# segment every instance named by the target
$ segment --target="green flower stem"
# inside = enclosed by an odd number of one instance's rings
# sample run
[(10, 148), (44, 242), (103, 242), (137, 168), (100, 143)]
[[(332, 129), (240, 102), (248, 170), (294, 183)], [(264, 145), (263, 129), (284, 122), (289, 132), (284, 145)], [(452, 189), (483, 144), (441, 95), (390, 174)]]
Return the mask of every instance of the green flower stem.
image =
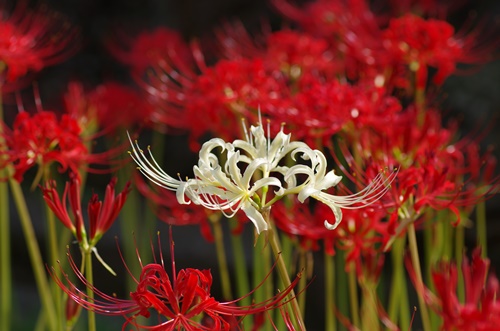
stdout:
[[(88, 285), (93, 285), (93, 277), (92, 254), (92, 250), (89, 248), (85, 249), (82, 255), (85, 260), (85, 271), (84, 269), (86, 281), (88, 282)], [(96, 327), (95, 312), (89, 309), (87, 313), (88, 319), (88, 331), (96, 331)], [(94, 298), (94, 293), (91, 287), (87, 285), (87, 292), (88, 299), (91, 303)]]
[[(10, 326), (12, 311), (12, 285), (11, 262), (10, 224), (10, 220), (8, 183), (4, 180), (0, 180), (0, 266), (0, 330), (10, 330)], [(3, 137), (3, 107), (1, 89), (0, 90), (0, 157), (3, 158), (2, 153), (5, 140)], [(0, 170), (0, 179), (7, 178), (8, 172), (6, 168)]]
[(298, 302), (300, 309), (301, 315), (305, 317), (306, 299), (306, 293), (307, 279), (306, 275), (309, 270), (307, 270), (307, 251), (299, 247), (299, 270), (304, 271), (305, 273), (301, 279), (299, 281), (298, 285), (298, 289), (301, 295), (298, 298)]
[[(248, 271), (241, 235), (235, 234), (230, 235), (231, 240), (231, 244), (233, 255), (234, 270), (235, 274), (236, 289), (237, 297), (243, 298), (240, 302), (242, 306), (249, 306), (251, 303), (251, 297), (247, 295), (250, 291)], [(250, 330), (252, 325), (252, 321), (248, 318), (245, 318), (243, 321), (244, 330)], [(236, 221), (231, 221), (229, 222), (231, 229), (235, 229), (238, 225)]]
[[(293, 255), (294, 249), (294, 244), (292, 240), (284, 233), (281, 237), (281, 245), (282, 251), (281, 256), (286, 266), (290, 266), (287, 271), (290, 275), (293, 271), (292, 270), (294, 266), (292, 262)], [(277, 330), (283, 330), (288, 329), (283, 318), (280, 310), (275, 310), (274, 323)], [(286, 308), (289, 313), (293, 313), (288, 305)], [(283, 284), (280, 280), (280, 286), (283, 286)]]
[[(425, 264), (424, 277), (428, 286), (431, 291), (434, 291), (434, 286), (432, 278), (432, 270), (436, 263), (442, 259), (443, 253), (443, 243), (444, 239), (443, 233), (445, 233), (443, 222), (428, 222), (428, 225), (423, 229), (424, 249), (424, 258)], [(429, 311), (432, 330), (439, 329), (440, 323), (440, 319), (438, 315), (432, 311)], [(432, 217), (429, 211), (425, 213)]]
[[(49, 260), (51, 266), (57, 266), (59, 259), (59, 248), (58, 239), (59, 237), (57, 232), (56, 225), (55, 215), (45, 202), (44, 204), (46, 211), (47, 224), (48, 230), (48, 242)], [(51, 282), (52, 293), (54, 301), (54, 305), (56, 312), (59, 317), (64, 316), (62, 308), (62, 291), (59, 287), (55, 282)], [(55, 277), (60, 278), (61, 273), (60, 268), (54, 268)], [(49, 168), (45, 167), (44, 176), (46, 181), (48, 179)], [(57, 322), (62, 323), (62, 319), (60, 317)]]
[[(10, 237), (9, 203), (7, 182), (0, 182), (0, 204), (3, 208), (0, 208), (0, 293), (2, 293), (0, 296), (0, 305), (1, 309), (0, 316), (0, 330), (10, 330), (10, 320), (12, 308), (12, 289), (11, 260)], [(6, 171), (0, 171), (0, 177), (4, 179)]]
[(377, 306), (378, 304), (378, 299), (376, 291), (377, 284), (369, 280), (360, 281), (362, 293), (361, 320), (361, 329), (364, 330), (376, 331), (380, 330), (380, 326)]
[(448, 219), (448, 215), (444, 214), (446, 211), (440, 211), (439, 214), (440, 225), (442, 230), (441, 236), (442, 248), (442, 256), (436, 256), (434, 260), (436, 261), (444, 259), (448, 260), (452, 259), (454, 250), (453, 247), (453, 239), (452, 228), (450, 224), (446, 220)]
[(428, 311), (427, 306), (424, 299), (423, 292), (424, 283), (423, 282), (421, 269), (420, 265), (419, 254), (417, 244), (415, 227), (414, 222), (410, 222), (408, 229), (409, 248), (412, 262), (415, 273), (417, 285), (416, 286), (418, 297), (419, 305), (423, 328), (424, 331), (431, 331), (431, 325)]
[[(335, 271), (336, 273), (336, 283), (335, 281), (336, 289), (335, 295), (336, 297), (336, 302), (338, 310), (343, 316), (349, 316), (349, 301), (348, 284), (347, 275), (345, 271), (345, 252), (342, 250), (337, 250), (335, 255), (336, 265)], [(340, 331), (348, 330), (346, 326), (340, 323), (338, 326)]]
[[(455, 258), (457, 270), (462, 270), (462, 264), (463, 260), (464, 248), (465, 235), (464, 228), (462, 224), (458, 224), (455, 228)], [(458, 298), (463, 304), (465, 301), (465, 288), (463, 274), (462, 272), (458, 272), (457, 275), (458, 276), (457, 283), (457, 290)], [(447, 225), (450, 226), (452, 225)]]
[(392, 272), (391, 289), (388, 306), (388, 315), (390, 320), (398, 324), (401, 330), (408, 330), (410, 326), (408, 296), (405, 272), (404, 263), (404, 249), (406, 245), (406, 235), (395, 240), (391, 251), (392, 263)]
[[(142, 219), (139, 215), (140, 208), (139, 197), (137, 190), (133, 189), (128, 194), (126, 203), (123, 205), (121, 213), (123, 218), (120, 222), (121, 237), (123, 238), (121, 247), (123, 248), (124, 261), (127, 261), (127, 265), (130, 269), (132, 275), (139, 275), (141, 272), (140, 266), (136, 254), (136, 248), (133, 240), (128, 240), (135, 232), (141, 230), (137, 223)], [(125, 183), (130, 177), (130, 170), (128, 166), (119, 170), (118, 173), (119, 183)], [(131, 277), (127, 277), (126, 284), (128, 292), (135, 290), (136, 284)]]
[[(281, 280), (286, 288), (291, 287), (291, 282), (290, 278), (288, 274), (287, 267), (283, 260), (280, 256), (281, 252), (280, 244), (278, 235), (275, 230), (273, 225), (270, 220), (270, 208), (265, 208), (262, 212), (263, 217), (269, 225), (268, 234), (268, 239), (272, 250), (276, 260), (276, 266)], [(298, 329), (305, 330), (306, 328), (301, 314), (300, 309), (297, 298), (293, 289), (292, 289), (288, 296), (297, 327)]]
[[(263, 302), (269, 298), (273, 295), (273, 283), (271, 275), (266, 280), (263, 285), (259, 287), (259, 285), (266, 276), (271, 264), (269, 249), (266, 242), (263, 237), (257, 237), (256, 248), (253, 255), (253, 288), (255, 289), (254, 294), (254, 302)], [(262, 325), (262, 330), (267, 331), (271, 331), (272, 327), (271, 323), (266, 319), (263, 326)]]
[(209, 218), (212, 224), (214, 238), (216, 250), (216, 254), (218, 262), (221, 282), (222, 294), (225, 300), (232, 300), (233, 298), (231, 287), (231, 281), (224, 244), (224, 239), (222, 227), (220, 220), (220, 215), (216, 214), (211, 214)]
[(476, 206), (477, 241), (477, 243), (481, 248), (481, 257), (486, 259), (487, 255), (487, 233), (486, 214), (485, 201), (480, 201)]
[(24, 234), (28, 251), (30, 257), (35, 279), (44, 311), (46, 316), (48, 326), (50, 330), (59, 330), (60, 325), (57, 321), (57, 318), (54, 303), (46, 275), (44, 265), (37, 240), (35, 234), (32, 223), (20, 184), (12, 178), (9, 178), (9, 183), (18, 212), (21, 224)]
[(356, 271), (354, 263), (352, 263), (349, 270), (348, 275), (348, 287), (349, 293), (350, 311), (351, 321), (355, 327), (360, 327), (359, 301), (358, 299), (357, 278)]
[(324, 255), (324, 261), (325, 283), (325, 331), (337, 331), (337, 325), (335, 317), (336, 306), (335, 305), (335, 267), (334, 256), (328, 255), (325, 250)]

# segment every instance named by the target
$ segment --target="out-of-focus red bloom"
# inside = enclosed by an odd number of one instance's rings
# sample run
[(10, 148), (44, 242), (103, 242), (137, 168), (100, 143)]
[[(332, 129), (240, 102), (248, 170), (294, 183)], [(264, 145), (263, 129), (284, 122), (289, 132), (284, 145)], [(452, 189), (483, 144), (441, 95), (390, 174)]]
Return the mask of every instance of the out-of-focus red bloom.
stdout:
[[(31, 115), (26, 112), (20, 112), (15, 119), (12, 129), (5, 127), (3, 132), (7, 148), (5, 152), (6, 156), (5, 164), (0, 164), (1, 167), (9, 164), (13, 165), (15, 172), (13, 175), (17, 181), (22, 181), (24, 173), (33, 166), (39, 165), (39, 177), (42, 175), (44, 168), (54, 162), (59, 163), (61, 172), (66, 171), (68, 169), (76, 173), (92, 159), (88, 150), (80, 137), (80, 128), (75, 120), (64, 113), (59, 120), (53, 111), (41, 111)], [(40, 178), (36, 178), (35, 183), (37, 183)]]
[[(88, 204), (87, 212), (89, 223), (89, 240), (87, 243), (87, 236), (83, 219), (83, 211), (81, 207), (80, 194), (81, 187), (79, 178), (73, 174), (69, 182), (66, 182), (65, 190), (62, 197), (57, 193), (55, 181), (49, 181), (45, 183), (45, 186), (41, 187), (44, 199), (49, 207), (65, 226), (72, 231), (75, 237), (81, 245), (94, 247), (105, 232), (109, 229), (116, 219), (126, 200), (127, 196), (130, 191), (130, 182), (127, 183), (124, 188), (119, 194), (115, 195), (115, 186), (117, 181), (114, 177), (106, 187), (104, 201), (100, 201), (97, 194), (93, 194)], [(68, 200), (69, 201), (74, 221), (68, 212), (67, 207)]]
[(214, 67), (208, 68), (200, 75), (186, 93), (186, 110), (188, 119), (192, 126), (191, 130), (194, 139), (208, 131), (217, 133), (217, 136), (230, 141), (239, 135), (241, 124), (241, 118), (249, 119), (250, 123), (254, 122), (259, 107), (266, 114), (265, 108), (280, 108), (285, 103), (289, 101), (289, 92), (283, 77), (270, 75), (266, 70), (262, 59), (249, 60), (243, 59), (235, 60), (221, 60)]
[(298, 23), (300, 27), (313, 36), (324, 38), (329, 42), (330, 50), (333, 54), (337, 67), (345, 69), (344, 75), (354, 80), (362, 78), (373, 78), (378, 75), (387, 74), (386, 69), (391, 70), (391, 76), (396, 68), (387, 68), (390, 63), (380, 41), (382, 33), (377, 17), (371, 12), (368, 2), (363, 0), (320, 0), (309, 2), (300, 7), (287, 0), (272, 0), (274, 6), (286, 17)]
[(113, 82), (108, 82), (99, 86), (94, 90), (88, 94), (88, 106), (93, 109), (90, 111), (95, 113), (101, 128), (105, 130), (113, 130), (119, 127), (129, 127), (133, 125), (142, 125), (149, 124), (153, 115), (153, 107), (143, 98), (139, 94), (136, 90), (121, 84)]
[(369, 126), (384, 128), (393, 115), (401, 111), (401, 106), (396, 98), (385, 95), (384, 91), (372, 85), (340, 83), (337, 79), (325, 82), (320, 79), (308, 79), (306, 83), (298, 83), (298, 93), (289, 97), (288, 107), (274, 108), (262, 107), (261, 111), (277, 123), (286, 123), (296, 138), (314, 146), (318, 144), (318, 140), (327, 145), (330, 140), (331, 136), (344, 130), (346, 134), (356, 134), (360, 127)]
[(304, 74), (312, 74), (319, 77), (332, 78), (335, 74), (339, 72), (338, 66), (338, 62), (334, 60), (334, 55), (327, 41), (321, 38), (315, 38), (311, 35), (290, 30), (283, 30), (272, 33), (268, 37), (265, 58), (266, 64), (269, 68), (279, 70), (285, 73), (292, 81)]
[(379, 259), (386, 239), (392, 234), (389, 229), (390, 223), (383, 221), (388, 212), (378, 206), (372, 206), (360, 209), (344, 209), (343, 220), (335, 231), (325, 229), (324, 224), (325, 219), (331, 218), (331, 211), (321, 203), (313, 207), (293, 201), (287, 204), (279, 203), (275, 204), (271, 210), (274, 222), (279, 229), (289, 235), (297, 238), (304, 249), (313, 250), (319, 249), (321, 240), (327, 254), (335, 255), (336, 248), (346, 252), (346, 261), (355, 266), (358, 275), (362, 274), (365, 269), (369, 267), (375, 278), (379, 275), (383, 261)]
[(191, 127), (184, 112), (185, 90), (196, 78), (199, 72), (197, 63), (204, 67), (203, 60), (196, 61), (196, 53), (200, 54), (196, 46), (190, 47), (178, 32), (161, 27), (152, 31), (139, 34), (132, 40), (128, 37), (118, 38), (122, 43), (110, 42), (110, 51), (118, 59), (132, 68), (132, 75), (136, 82), (148, 94), (148, 101), (156, 107), (151, 115), (151, 121), (168, 126), (169, 128), (184, 129)]
[(313, 209), (307, 204), (300, 203), (295, 198), (287, 204), (279, 202), (275, 203), (271, 209), (271, 214), (278, 229), (293, 238), (297, 238), (302, 248), (306, 250), (318, 250), (320, 247), (320, 242), (324, 240), (325, 249), (328, 254), (335, 254), (334, 246), (338, 230), (331, 231), (324, 226), (324, 221), (331, 216), (331, 209), (324, 204), (316, 204)]
[[(396, 114), (387, 122), (386, 128), (373, 126), (361, 127), (349, 139), (355, 151), (356, 159), (345, 143), (339, 143), (339, 154), (332, 153), (346, 176), (354, 181), (361, 176), (372, 176), (379, 172), (380, 168), (388, 165), (398, 166), (399, 172), (388, 193), (381, 199), (381, 203), (392, 213), (391, 223), (398, 222), (398, 215), (407, 215), (398, 226), (392, 225), (393, 231), (398, 227), (396, 234), (405, 229), (408, 222), (417, 220), (429, 208), (437, 210), (449, 209), (457, 216), (455, 224), (459, 223), (461, 211), (468, 212), (474, 205), (495, 193), (499, 186), (499, 177), (493, 175), (495, 163), (490, 154), (482, 155), (478, 152), (477, 141), (470, 138), (455, 141), (456, 131), (454, 127), (442, 127), (440, 114), (431, 109), (427, 110), (422, 126), (415, 125), (418, 114), (414, 109), (410, 108)], [(351, 176), (349, 170), (342, 168), (345, 162), (358, 177)], [(345, 160), (339, 160), (338, 155), (342, 155)]]
[(73, 81), (68, 84), (67, 92), (64, 96), (65, 109), (68, 114), (77, 121), (82, 131), (82, 136), (91, 138), (94, 137), (99, 128), (98, 120), (95, 108), (90, 106), (87, 94), (82, 84), (76, 81)]
[(59, 120), (54, 112), (41, 110), (33, 114), (23, 111), (17, 115), (11, 130), (4, 123), (0, 123), (4, 126), (2, 134), (5, 140), (6, 149), (2, 148), (2, 159), (0, 159), (0, 167), (13, 166), (14, 171), (13, 177), (18, 181), (22, 181), (24, 173), (32, 167), (38, 166), (38, 172), (33, 184), (37, 184), (41, 178), (45, 169), (53, 163), (58, 163), (60, 172), (70, 171), (76, 173), (82, 170), (98, 173), (110, 172), (109, 170), (97, 168), (93, 165), (109, 165), (115, 163), (119, 164), (119, 161), (113, 162), (112, 158), (121, 148), (116, 148), (100, 153), (91, 153), (88, 147), (88, 141), (91, 137), (82, 138), (82, 129), (76, 119), (67, 114), (62, 114)]
[(140, 33), (131, 40), (130, 37), (118, 38), (121, 42), (121, 45), (111, 40), (108, 46), (111, 52), (118, 60), (131, 67), (134, 75), (141, 77), (146, 74), (147, 69), (163, 65), (167, 66), (169, 62), (177, 64), (192, 56), (190, 49), (178, 31), (173, 30), (163, 27), (159, 27), (154, 30)]
[[(480, 257), (480, 250), (478, 247), (472, 254), (472, 262), (465, 256), (462, 263), (462, 272), (465, 288), (465, 302), (460, 302), (457, 296), (458, 274), (456, 265), (451, 262), (441, 262), (432, 273), (433, 284), (436, 291), (435, 295), (427, 288), (416, 289), (422, 291), (427, 302), (444, 320), (440, 330), (452, 331), (456, 330), (471, 331), (492, 331), (497, 330), (500, 323), (500, 311), (499, 282), (496, 276), (492, 274), (488, 275), (488, 271), (490, 263), (489, 259)], [(406, 264), (413, 282), (415, 283), (415, 275), (410, 258), (406, 258)]]
[[(123, 327), (132, 326), (140, 330), (232, 330), (231, 319), (260, 314), (283, 305), (287, 296), (298, 281), (299, 277), (294, 280), (290, 287), (284, 289), (272, 298), (260, 303), (254, 303), (248, 306), (236, 306), (242, 298), (227, 302), (218, 302), (211, 294), (212, 277), (209, 270), (200, 270), (191, 268), (176, 270), (173, 249), (173, 241), (171, 241), (172, 275), (168, 275), (163, 263), (163, 257), (160, 252), (160, 259), (161, 263), (141, 264), (142, 271), (139, 279), (133, 278), (137, 284), (136, 290), (130, 293), (130, 299), (119, 299), (114, 296), (107, 295), (87, 282), (69, 255), (70, 264), (73, 270), (81, 281), (94, 292), (97, 297), (90, 300), (85, 291), (79, 290), (71, 281), (69, 276), (63, 273), (64, 279), (58, 279), (53, 271), (52, 275), (59, 286), (80, 305), (99, 314), (106, 315), (123, 316), (126, 320)], [(157, 314), (154, 318), (157, 324), (153, 326), (139, 324), (136, 319), (137, 316), (152, 317), (152, 314)]]
[(426, 20), (422, 18), (411, 14), (407, 14), (400, 18), (390, 19), (389, 26), (384, 32), (384, 45), (396, 59), (407, 64), (410, 70), (416, 73), (416, 84), (418, 88), (425, 88), (427, 82), (428, 66), (438, 69), (432, 81), (438, 85), (442, 84), (447, 77), (454, 73), (455, 69), (457, 63), (466, 60), (466, 54), (468, 45), (464, 44), (464, 40), (460, 40), (456, 38), (453, 26), (444, 21), (432, 19)]
[(51, 12), (43, 6), (39, 6), (36, 10), (29, 9), (27, 1), (22, 0), (15, 5), (12, 11), (3, 2), (0, 9), (0, 74), (2, 78), (3, 91), (18, 87), (19, 83), (10, 84), (30, 72), (37, 72), (47, 66), (60, 62), (70, 56), (76, 51), (78, 43), (78, 30), (72, 27), (66, 19), (60, 14)]

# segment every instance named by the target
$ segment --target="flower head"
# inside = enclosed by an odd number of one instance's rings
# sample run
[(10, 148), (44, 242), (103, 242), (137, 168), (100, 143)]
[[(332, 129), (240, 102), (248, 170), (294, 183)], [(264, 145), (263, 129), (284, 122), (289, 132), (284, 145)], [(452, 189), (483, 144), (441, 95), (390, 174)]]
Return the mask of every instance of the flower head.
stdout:
[[(28, 8), (28, 1), (20, 0), (8, 16), (4, 14), (10, 11), (6, 8), (0, 8), (0, 73), (3, 82), (4, 76), (7, 83), (11, 83), (31, 72), (37, 72), (47, 66), (61, 61), (71, 55), (76, 49), (75, 39), (78, 39), (78, 30), (72, 27), (62, 15), (48, 11), (43, 5), (34, 11)], [(3, 1), (1, 6), (6, 7)]]
[[(318, 150), (314, 150), (304, 143), (290, 140), (291, 135), (283, 133), (283, 127), (272, 140), (268, 129), (267, 137), (261, 121), (258, 126), (252, 126), (249, 133), (245, 128), (246, 140), (235, 140), (231, 144), (218, 138), (211, 139), (203, 145), (199, 153), (198, 165), (193, 167), (195, 178), (183, 180), (173, 178), (162, 170), (148, 149), (149, 157), (142, 151), (137, 143), (131, 143), (133, 149), (130, 153), (142, 173), (155, 184), (176, 192), (178, 202), (182, 204), (194, 203), (212, 210), (221, 210), (226, 216), (231, 217), (241, 209), (255, 226), (258, 233), (268, 229), (268, 225), (262, 215), (262, 211), (284, 196), (290, 194), (298, 194), (298, 199), (302, 202), (309, 197), (313, 198), (326, 204), (333, 210), (336, 220), (333, 225), (325, 221), (325, 226), (333, 230), (342, 219), (341, 208), (356, 208), (369, 205), (382, 196), (395, 176), (395, 172), (385, 178), (382, 173), (369, 185), (357, 194), (345, 196), (337, 196), (324, 192), (339, 183), (342, 177), (335, 174), (333, 170), (327, 172), (326, 157)], [(224, 158), (218, 156), (214, 149), (226, 154)], [(287, 156), (292, 162), (291, 166), (284, 163)], [(267, 193), (273, 196), (267, 200)], [(296, 159), (300, 155), (301, 163)]]
[[(89, 220), (89, 239), (88, 241), (83, 219), (83, 210), (81, 206), (80, 193), (81, 189), (80, 184), (80, 180), (76, 175), (72, 174), (70, 182), (66, 182), (66, 184), (62, 198), (58, 194), (55, 181), (49, 181), (42, 187), (43, 197), (49, 207), (60, 220), (66, 228), (72, 231), (75, 237), (82, 246), (87, 246), (94, 247), (101, 237), (111, 226), (116, 219), (126, 200), (127, 196), (130, 191), (130, 181), (126, 184), (124, 190), (115, 196), (116, 177), (112, 179), (106, 188), (104, 200), (100, 201), (98, 195), (94, 193), (89, 201), (87, 212)], [(67, 209), (68, 200), (70, 205), (74, 220), (70, 215)]]
[(92, 172), (104, 172), (108, 171), (90, 165), (109, 165), (115, 163), (119, 165), (119, 161), (114, 161), (110, 158), (117, 154), (118, 148), (100, 153), (91, 153), (88, 147), (88, 138), (82, 137), (83, 131), (76, 119), (68, 114), (62, 114), (59, 118), (54, 111), (39, 110), (33, 114), (23, 111), (19, 112), (14, 121), (12, 128), (8, 128), (4, 123), (0, 123), (4, 128), (0, 134), (5, 140), (5, 151), (2, 146), (2, 159), (0, 159), (0, 168), (12, 165), (14, 171), (13, 176), (17, 181), (22, 182), (25, 172), (38, 165), (38, 171), (33, 185), (38, 184), (46, 168), (55, 163), (59, 165), (59, 173), (69, 170), (77, 175), (82, 169)]
[(57, 118), (55, 113), (50, 111), (40, 111), (32, 115), (23, 111), (18, 114), (14, 122), (12, 130), (5, 128), (4, 136), (8, 151), (4, 152), (7, 154), (6, 163), (12, 164), (15, 170), (14, 177), (16, 180), (21, 181), (25, 172), (35, 165), (39, 165), (39, 177), (43, 173), (42, 168), (54, 162), (59, 163), (62, 172), (68, 168), (77, 174), (80, 167), (84, 165), (89, 153), (87, 149), (79, 135), (81, 131), (76, 121), (67, 115), (62, 115), (60, 119)]
[[(123, 326), (123, 331), (128, 326), (133, 326), (140, 330), (232, 330), (231, 319), (260, 314), (280, 307), (287, 302), (286, 298), (301, 277), (299, 276), (286, 288), (264, 302), (254, 303), (248, 306), (240, 306), (236, 305), (242, 298), (227, 302), (219, 302), (211, 295), (212, 277), (210, 270), (202, 270), (191, 268), (182, 269), (177, 272), (175, 265), (173, 248), (174, 244), (172, 240), (170, 246), (172, 272), (170, 276), (165, 269), (163, 256), (160, 250), (160, 261), (145, 265), (139, 260), (142, 269), (139, 279), (132, 275), (137, 286), (128, 299), (119, 299), (115, 296), (107, 295), (96, 288), (85, 279), (69, 254), (68, 255), (71, 267), (81, 281), (96, 294), (96, 298), (92, 299), (83, 291), (77, 288), (68, 275), (63, 273), (63, 278), (59, 279), (53, 271), (52, 275), (59, 286), (78, 304), (87, 309), (103, 315), (123, 316), (126, 320)], [(136, 319), (139, 315), (149, 318), (155, 313), (156, 326), (141, 325)], [(238, 323), (237, 319), (232, 323)]]
[[(475, 249), (472, 255), (472, 262), (465, 256), (462, 265), (462, 272), (464, 281), (465, 293), (465, 301), (461, 303), (457, 296), (458, 272), (456, 265), (450, 262), (442, 262), (432, 273), (432, 278), (436, 291), (435, 295), (427, 288), (416, 289), (424, 292), (427, 303), (431, 305), (443, 319), (442, 330), (471, 330), (490, 331), (497, 330), (500, 322), (500, 300), (498, 296), (499, 290), (499, 282), (495, 275), (491, 274), (487, 276), (490, 263), (489, 259), (480, 257), (480, 249)], [(415, 273), (408, 258), (406, 263), (413, 281), (415, 277)]]

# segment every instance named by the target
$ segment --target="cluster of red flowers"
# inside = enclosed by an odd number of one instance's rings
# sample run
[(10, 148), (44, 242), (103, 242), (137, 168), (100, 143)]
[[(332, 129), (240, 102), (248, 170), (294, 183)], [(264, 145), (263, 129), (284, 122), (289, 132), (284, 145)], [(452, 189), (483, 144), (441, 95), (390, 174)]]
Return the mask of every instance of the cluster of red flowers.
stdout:
[[(406, 1), (390, 4), (392, 15), (377, 13), (366, 0), (315, 0), (299, 6), (285, 0), (271, 0), (272, 4), (294, 28), (250, 34), (241, 24), (227, 24), (213, 33), (217, 42), (208, 47), (201, 41), (186, 42), (178, 32), (164, 28), (142, 33), (132, 40), (109, 44), (109, 52), (130, 68), (131, 74), (141, 91), (115, 82), (106, 82), (90, 90), (77, 82), (69, 84), (64, 111), (19, 111), (12, 126), (0, 122), (0, 168), (19, 182), (33, 166), (38, 166), (37, 184), (53, 163), (59, 164), (60, 173), (69, 171), (71, 177), (61, 199), (52, 180), (41, 189), (49, 207), (80, 243), (93, 247), (116, 219), (129, 193), (129, 185), (115, 197), (115, 179), (107, 187), (104, 202), (93, 196), (87, 210), (90, 226), (88, 243), (82, 215), (79, 172), (92, 170), (90, 164), (121, 166), (124, 162), (112, 160), (123, 146), (101, 154), (93, 153), (91, 139), (132, 127), (189, 132), (192, 149), (198, 149), (201, 136), (212, 134), (229, 141), (241, 137), (240, 123), (242, 118), (253, 124), (260, 115), (269, 120), (270, 132), (278, 132), (284, 123), (294, 138), (329, 153), (347, 180), (338, 186), (341, 193), (366, 185), (384, 169), (398, 169), (398, 175), (385, 196), (375, 205), (346, 211), (336, 232), (325, 229), (324, 221), (332, 217), (330, 209), (321, 204), (299, 204), (296, 200), (284, 198), (273, 206), (271, 213), (277, 229), (298, 242), (304, 250), (323, 250), (331, 256), (339, 250), (345, 251), (347, 266), (354, 267), (359, 278), (369, 273), (375, 282), (380, 274), (386, 252), (395, 238), (404, 234), (408, 225), (427, 221), (428, 211), (447, 209), (456, 215), (455, 226), (476, 204), (498, 190), (500, 179), (494, 174), (496, 163), (491, 153), (481, 153), (479, 137), (458, 138), (456, 126), (443, 126), (443, 119), (428, 91), (438, 89), (460, 64), (479, 64), (489, 57), (477, 44), (476, 31), (464, 35), (443, 19), (448, 8), (435, 1)], [(298, 280), (267, 301), (243, 307), (237, 305), (239, 300), (219, 303), (211, 294), (212, 276), (209, 270), (184, 269), (177, 272), (172, 258), (172, 276), (166, 272), (163, 263), (141, 264), (142, 272), (130, 299), (122, 300), (106, 294), (89, 283), (71, 258), (71, 267), (81, 281), (101, 298), (97, 300), (77, 288), (66, 274), (60, 279), (54, 271), (57, 284), (78, 304), (97, 313), (125, 316), (125, 327), (159, 330), (233, 330), (243, 317), (282, 307)], [(0, 17), (0, 84), (3, 92), (17, 89), (29, 80), (30, 75), (71, 55), (78, 32), (57, 15), (50, 14), (43, 8), (28, 10), (27, 2), (22, 1), (6, 16)], [(476, 322), (484, 330), (491, 330), (499, 323), (498, 280), (491, 275), (483, 289), (488, 263), (475, 252), (471, 266), (466, 259), (462, 265), (467, 295), (465, 304), (460, 304), (454, 295), (457, 273), (454, 264), (443, 264), (432, 274), (439, 298), (433, 297), (429, 290), (417, 286), (443, 318), (443, 329), (467, 329)], [(139, 192), (152, 204), (158, 218), (170, 224), (181, 225), (198, 224), (205, 238), (212, 240), (208, 219), (215, 211), (207, 211), (198, 206), (177, 206), (174, 194), (166, 190), (152, 188), (137, 176), (133, 181)], [(155, 328), (137, 323), (137, 316), (150, 317), (153, 310), (159, 317)]]

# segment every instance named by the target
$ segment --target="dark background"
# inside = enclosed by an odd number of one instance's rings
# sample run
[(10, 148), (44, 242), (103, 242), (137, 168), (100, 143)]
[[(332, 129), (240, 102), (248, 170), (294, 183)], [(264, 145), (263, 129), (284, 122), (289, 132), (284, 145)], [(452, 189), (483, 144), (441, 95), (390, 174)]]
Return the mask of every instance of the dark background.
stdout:
[[(60, 105), (62, 96), (70, 79), (78, 79), (92, 86), (107, 80), (116, 80), (127, 83), (132, 83), (127, 70), (108, 54), (104, 42), (118, 28), (132, 35), (161, 25), (180, 30), (186, 38), (200, 36), (224, 20), (240, 19), (249, 27), (258, 27), (263, 18), (279, 26), (280, 19), (265, 0), (193, 0), (177, 1), (173, 0), (139, 1), (127, 0), (123, 1), (71, 0), (47, 2), (50, 7), (67, 15), (72, 22), (81, 29), (82, 47), (76, 55), (59, 65), (45, 69), (36, 78), (40, 89), (42, 101), (46, 109), (57, 109)], [(459, 119), (462, 134), (467, 134), (478, 127), (484, 127), (491, 121), (497, 121), (500, 108), (500, 62), (496, 60), (483, 66), (473, 74), (465, 76), (455, 76), (448, 79), (444, 86), (446, 98), (443, 107), (448, 117)], [(16, 307), (22, 307), (22, 311), (14, 310), (14, 330), (32, 330), (39, 304), (34, 294), (35, 290), (23, 237), (17, 220), (12, 221), (13, 241), (13, 252)], [(215, 280), (218, 274), (214, 248), (201, 238), (198, 229), (188, 227), (174, 229), (178, 265), (199, 268), (212, 268)], [(500, 266), (500, 215), (499, 200), (497, 196), (488, 202), (489, 240), (489, 253), (493, 268), (498, 270)], [(497, 15), (500, 11), (500, 4), (496, 0), (486, 1), (466, 1), (463, 9), (450, 18), (458, 26), (472, 9), (480, 14)], [(99, 244), (100, 252), (105, 259), (116, 259), (116, 248), (113, 237), (120, 234), (115, 225)], [(184, 136), (171, 138), (171, 147), (176, 159), (182, 158), (187, 148)], [(323, 312), (321, 298), (315, 295), (316, 288), (312, 285), (308, 293), (309, 309)], [(495, 122), (482, 147), (498, 146), (500, 131)], [(43, 210), (37, 210), (42, 204), (41, 194), (36, 191), (31, 193), (33, 215), (43, 215)], [(44, 223), (40, 220), (36, 225), (43, 246)], [(474, 235), (473, 231), (467, 231), (468, 246), (472, 248)], [(311, 319), (309, 331), (321, 326)], [(195, 159), (193, 155), (186, 154), (187, 164)], [(96, 266), (98, 276), (109, 277)], [(103, 183), (91, 181), (89, 185), (100, 185), (102, 190)], [(167, 233), (165, 225), (161, 224), (163, 234)], [(492, 42), (499, 43), (498, 34)], [(121, 319), (117, 319), (117, 326), (121, 325)], [(215, 292), (219, 285), (214, 281)], [(252, 245), (250, 237), (248, 247)]]

